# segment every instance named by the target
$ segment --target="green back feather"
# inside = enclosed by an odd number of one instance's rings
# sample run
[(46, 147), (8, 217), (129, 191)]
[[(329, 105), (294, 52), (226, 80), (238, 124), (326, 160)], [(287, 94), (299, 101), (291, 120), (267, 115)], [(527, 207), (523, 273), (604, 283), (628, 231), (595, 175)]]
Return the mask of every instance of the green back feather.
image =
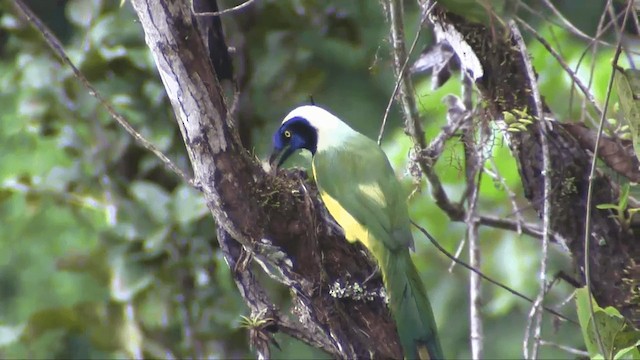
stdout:
[[(410, 256), (409, 249), (413, 244), (405, 195), (385, 154), (374, 141), (358, 133), (354, 133), (341, 148), (334, 148), (316, 153), (313, 160), (317, 185), (321, 191), (326, 193), (334, 199), (352, 216), (369, 231), (368, 249), (376, 259), (381, 270), (389, 298), (389, 304), (397, 326), (400, 339), (406, 358), (419, 358), (419, 349), (425, 347), (431, 359), (442, 359), (443, 357), (431, 308), (426, 292)], [(384, 206), (367, 194), (362, 188), (377, 187), (384, 196)]]

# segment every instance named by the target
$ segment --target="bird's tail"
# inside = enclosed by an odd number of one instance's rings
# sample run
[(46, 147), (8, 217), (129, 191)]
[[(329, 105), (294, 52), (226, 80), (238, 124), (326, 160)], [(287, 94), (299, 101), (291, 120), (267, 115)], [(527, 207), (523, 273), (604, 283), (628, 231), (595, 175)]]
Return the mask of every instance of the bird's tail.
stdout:
[(398, 252), (389, 251), (384, 262), (381, 266), (382, 273), (389, 298), (390, 307), (395, 320), (404, 354), (406, 359), (425, 359), (430, 360), (443, 359), (443, 355), (437, 332), (436, 325), (429, 300), (427, 296), (425, 288), (413, 263), (408, 248)]

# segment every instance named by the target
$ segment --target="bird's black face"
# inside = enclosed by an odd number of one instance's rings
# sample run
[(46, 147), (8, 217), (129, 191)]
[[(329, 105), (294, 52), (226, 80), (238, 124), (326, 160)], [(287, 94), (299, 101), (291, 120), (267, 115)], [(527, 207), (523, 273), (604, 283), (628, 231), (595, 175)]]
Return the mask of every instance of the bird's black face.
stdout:
[(302, 149), (306, 149), (315, 154), (317, 146), (317, 130), (305, 119), (301, 117), (295, 117), (283, 123), (273, 136), (273, 149), (269, 161), (272, 166), (275, 162), (277, 168), (291, 155), (297, 150)]

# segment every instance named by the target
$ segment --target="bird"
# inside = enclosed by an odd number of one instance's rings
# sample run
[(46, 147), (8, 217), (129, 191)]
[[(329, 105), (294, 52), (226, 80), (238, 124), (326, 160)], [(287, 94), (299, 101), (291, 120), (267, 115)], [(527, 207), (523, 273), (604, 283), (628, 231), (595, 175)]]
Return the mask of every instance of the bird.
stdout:
[(406, 195), (386, 155), (376, 142), (355, 130), (330, 112), (317, 105), (304, 105), (291, 110), (271, 139), (274, 147), (268, 161), (275, 170), (298, 150), (308, 150), (312, 155), (312, 173), (319, 191), (321, 199), (330, 214), (342, 228), (346, 239), (352, 243), (359, 241), (365, 246), (375, 259), (381, 272), (388, 299), (388, 304), (395, 322), (404, 356), (408, 359), (444, 359), (431, 306), (424, 286), (410, 255), (410, 249), (414, 248)]

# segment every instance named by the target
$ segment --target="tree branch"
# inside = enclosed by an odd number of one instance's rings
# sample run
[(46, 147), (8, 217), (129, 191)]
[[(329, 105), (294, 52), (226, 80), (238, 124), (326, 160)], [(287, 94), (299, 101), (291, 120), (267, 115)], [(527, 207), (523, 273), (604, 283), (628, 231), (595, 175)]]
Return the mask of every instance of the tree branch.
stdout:
[[(480, 182), (482, 174), (480, 170), (483, 166), (484, 160), (480, 149), (483, 138), (476, 140), (476, 128), (474, 123), (475, 117), (468, 118), (470, 124), (464, 128), (462, 137), (465, 159), (466, 189), (464, 194), (470, 194), (467, 198), (467, 209), (465, 219), (467, 228), (466, 237), (469, 247), (469, 266), (480, 270), (481, 264), (481, 254), (478, 236), (478, 230), (479, 226), (476, 215), (479, 193)], [(470, 341), (472, 359), (483, 359), (483, 325), (481, 315), (481, 277), (475, 272), (469, 272)], [(473, 108), (472, 97), (472, 81), (463, 71), (462, 76), (462, 90), (464, 107), (468, 110)], [(477, 132), (482, 133), (482, 129)]]
[[(535, 74), (527, 52), (525, 43), (519, 30), (515, 22), (509, 21), (509, 27), (515, 43), (520, 52), (523, 62), (527, 81), (527, 85), (531, 90), (531, 95), (533, 98), (535, 112), (534, 115), (540, 125), (538, 130), (540, 139), (542, 152), (543, 180), (543, 197), (544, 199), (542, 213), (543, 221), (543, 236), (542, 243), (540, 273), (539, 277), (540, 281), (540, 289), (537, 297), (532, 307), (528, 321), (533, 326), (535, 317), (534, 340), (531, 352), (531, 358), (537, 359), (541, 339), (542, 317), (542, 306), (547, 290), (547, 282), (546, 273), (548, 257), (549, 238), (550, 234), (551, 195), (552, 187), (550, 174), (552, 170), (551, 165), (550, 153), (548, 139), (549, 128), (545, 118), (540, 95)], [(524, 350), (524, 358), (529, 358), (528, 339), (531, 337), (529, 331), (525, 331)]]
[[(143, 27), (147, 43), (153, 55), (176, 116), (197, 181), (201, 184), (208, 205), (219, 227), (232, 239), (237, 240), (256, 261), (292, 290), (295, 313), (303, 326), (298, 327), (274, 313), (267, 315), (256, 305), (254, 315), (270, 318), (279, 318), (285, 329), (313, 346), (319, 346), (338, 358), (372, 357), (402, 357), (396, 330), (385, 303), (379, 298), (366, 301), (333, 297), (329, 290), (346, 277), (352, 282), (362, 282), (375, 270), (362, 247), (349, 244), (328, 223), (315, 189), (304, 181), (304, 174), (282, 171), (275, 176), (265, 173), (259, 163), (240, 144), (236, 128), (223, 98), (218, 79), (209, 59), (188, 2), (173, 0), (134, 0), (133, 5)], [(263, 356), (268, 356), (268, 335), (261, 330), (253, 334), (261, 343)], [(382, 288), (381, 279), (372, 279), (366, 284), (370, 288)], [(225, 233), (221, 233), (220, 245), (229, 248)], [(265, 309), (265, 300), (260, 302)]]
[[(542, 215), (546, 196), (551, 206), (549, 215), (551, 231), (560, 235), (575, 260), (581, 262), (585, 253), (584, 236), (589, 238), (589, 261), (592, 271), (593, 294), (600, 306), (614, 306), (628, 319), (637, 326), (640, 322), (640, 307), (634, 294), (638, 281), (628, 274), (637, 273), (640, 262), (640, 242), (613, 218), (610, 211), (597, 209), (596, 204), (617, 203), (617, 196), (609, 178), (597, 172), (592, 178), (594, 191), (592, 206), (587, 206), (586, 201), (590, 179), (589, 172), (592, 157), (570, 133), (553, 121), (549, 123), (552, 130), (546, 134), (549, 150), (551, 173), (545, 173), (544, 157), (542, 153), (542, 137), (538, 120), (521, 132), (505, 134), (509, 146), (516, 159), (525, 194), (534, 208)], [(437, 5), (430, 14), (430, 21), (442, 28), (458, 32), (458, 37), (450, 36), (450, 40), (458, 39), (474, 52), (482, 67), (483, 75), (475, 83), (487, 104), (487, 109), (493, 119), (499, 122), (504, 118), (503, 113), (518, 111), (528, 113), (537, 106), (529, 83), (523, 55), (515, 44), (513, 34), (496, 24), (490, 29), (480, 24), (471, 23)], [(592, 225), (590, 232), (585, 233), (585, 215), (588, 211), (591, 217)], [(549, 177), (553, 187), (545, 194), (545, 176)], [(540, 105), (545, 113), (550, 113), (544, 102)], [(423, 9), (427, 6), (426, 2), (421, 2)], [(454, 49), (464, 47), (451, 45)]]

